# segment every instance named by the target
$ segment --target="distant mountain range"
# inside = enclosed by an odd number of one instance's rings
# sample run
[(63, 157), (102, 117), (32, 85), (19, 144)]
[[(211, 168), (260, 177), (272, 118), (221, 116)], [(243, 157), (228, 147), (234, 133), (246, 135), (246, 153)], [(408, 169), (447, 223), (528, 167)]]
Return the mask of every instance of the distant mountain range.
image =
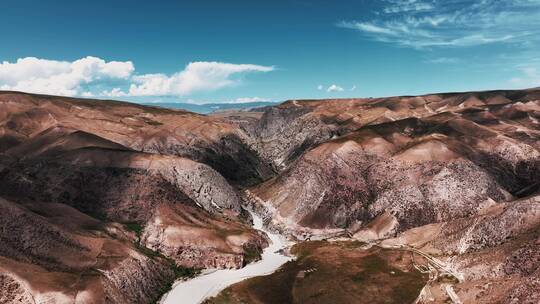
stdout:
[(156, 106), (167, 108), (178, 109), (182, 109), (193, 112), (203, 114), (207, 114), (220, 111), (237, 109), (242, 110), (247, 110), (255, 108), (270, 106), (278, 104), (275, 102), (258, 102), (236, 103), (212, 103), (202, 104), (182, 103), (164, 102), (162, 103), (145, 103), (145, 105)]

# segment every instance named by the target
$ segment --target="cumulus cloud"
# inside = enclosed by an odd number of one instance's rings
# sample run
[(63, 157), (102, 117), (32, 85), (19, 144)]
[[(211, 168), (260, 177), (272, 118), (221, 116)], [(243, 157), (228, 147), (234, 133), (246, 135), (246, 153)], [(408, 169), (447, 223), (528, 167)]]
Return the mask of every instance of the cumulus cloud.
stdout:
[(352, 20), (339, 22), (338, 27), (357, 30), (370, 39), (395, 44), (406, 47), (418, 48), (451, 46), (456, 47), (463, 47), (496, 43), (527, 43), (540, 40), (540, 1), (534, 0), (511, 0), (507, 1), (491, 0), (477, 1), (473, 0), (384, 0), (382, 8), (377, 11), (377, 19)]
[[(330, 93), (333, 92), (342, 92), (346, 90), (342, 87), (336, 84), (332, 84), (325, 88), (325, 86), (321, 84), (317, 86), (317, 90), (321, 91), (325, 91)], [(356, 89), (356, 86), (353, 86), (350, 90), (352, 91)]]
[(110, 97), (124, 97), (130, 95), (124, 92), (123, 92), (121, 88), (114, 88), (110, 90), (103, 90), (99, 95), (99, 96)]
[(86, 92), (82, 92), (80, 95), (83, 97), (90, 98), (95, 96), (92, 92), (84, 91)]
[(46, 94), (70, 96), (83, 95), (89, 97), (91, 93), (82, 91), (82, 86), (98, 80), (107, 79), (126, 79), (134, 72), (134, 66), (132, 62), (128, 61), (123, 62), (117, 61), (106, 61), (96, 57), (89, 56), (71, 62), (42, 59), (31, 57), (21, 58), (12, 63), (5, 61), (0, 64), (0, 89), (5, 90), (12, 90)]
[(132, 77), (132, 82), (127, 93), (117, 88), (103, 94), (114, 96), (183, 96), (202, 91), (211, 91), (236, 85), (241, 81), (234, 77), (245, 73), (254, 72), (269, 72), (274, 70), (274, 66), (265, 66), (250, 64), (236, 64), (217, 62), (192, 62), (187, 65), (184, 70), (171, 75), (161, 74), (151, 74), (137, 75)]
[[(0, 64), (0, 90), (13, 90), (54, 95), (90, 97), (94, 96), (115, 97), (138, 96), (183, 96), (202, 91), (211, 91), (240, 84), (242, 75), (253, 72), (269, 72), (274, 70), (274, 66), (266, 66), (251, 64), (237, 64), (217, 62), (193, 62), (188, 64), (185, 69), (171, 75), (161, 73), (136, 75), (133, 63), (129, 61), (108, 61), (95, 57), (89, 56), (72, 62), (42, 59), (32, 57), (22, 58), (12, 63), (6, 61)], [(108, 80), (114, 80), (117, 85), (120, 81), (123, 86), (108, 89), (112, 86), (106, 86), (97, 92), (95, 87), (91, 86), (97, 83), (106, 84)]]
[(345, 90), (342, 87), (335, 84), (333, 84), (329, 86), (326, 91), (329, 92), (341, 92)]

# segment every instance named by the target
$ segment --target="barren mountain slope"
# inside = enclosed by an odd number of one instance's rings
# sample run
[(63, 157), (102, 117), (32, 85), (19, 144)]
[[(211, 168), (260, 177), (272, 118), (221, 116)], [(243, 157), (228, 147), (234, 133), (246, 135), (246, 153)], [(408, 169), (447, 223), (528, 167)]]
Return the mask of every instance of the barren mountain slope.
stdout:
[[(540, 171), (540, 89), (527, 90), (460, 93), (368, 99), (291, 101), (257, 112), (231, 113), (209, 116), (113, 101), (83, 100), (9, 92), (0, 93), (0, 263), (0, 302), (66, 301), (92, 303), (148, 303), (155, 300), (178, 275), (191, 275), (194, 268), (239, 267), (256, 258), (267, 244), (266, 237), (248, 227), (249, 215), (241, 208), (245, 205), (264, 215), (268, 225), (298, 239), (340, 239), (345, 250), (323, 243), (319, 250), (307, 243), (297, 245), (316, 256), (328, 251), (362, 258), (365, 245), (385, 247), (400, 257), (403, 250), (412, 258), (395, 260), (406, 269), (428, 270), (430, 277), (418, 300), (443, 303), (455, 295), (465, 303), (538, 303), (538, 262)], [(249, 288), (268, 294), (255, 282), (265, 282), (257, 278), (236, 291), (250, 293)], [(306, 271), (301, 259), (291, 272), (277, 273), (271, 278), (286, 274), (296, 279), (296, 271)], [(288, 283), (276, 281), (278, 290), (292, 290)], [(347, 297), (357, 298), (358, 280)], [(375, 275), (391, 279), (387, 272)], [(340, 266), (340, 259), (330, 260)]]
[[(437, 258), (462, 277), (461, 281), (454, 285), (455, 292), (464, 303), (538, 303), (540, 299), (540, 232), (540, 196), (536, 195), (511, 202), (496, 204), (485, 209), (479, 215), (423, 226), (406, 231), (395, 238), (386, 240), (381, 244), (388, 247), (405, 246), (414, 248)], [(433, 281), (428, 286), (428, 293), (438, 302), (443, 302), (447, 299), (442, 282)]]
[(33, 139), (42, 133), (55, 127), (61, 127), (85, 132), (138, 151), (186, 157), (209, 165), (234, 183), (253, 184), (272, 175), (271, 170), (260, 161), (257, 153), (249, 147), (250, 138), (239, 128), (225, 120), (184, 111), (144, 106), (124, 102), (66, 98), (10, 92), (0, 92), (0, 153)]
[(172, 262), (159, 255), (151, 256), (141, 253), (132, 242), (134, 236), (124, 230), (120, 224), (105, 224), (65, 205), (49, 203), (46, 207), (39, 203), (17, 204), (0, 198), (1, 219), (0, 224), (2, 228), (0, 252), (0, 303), (73, 303), (77, 301), (87, 303), (148, 303), (158, 298), (163, 290), (176, 276), (176, 268)]
[[(262, 206), (269, 211), (274, 225), (286, 227), (287, 232), (307, 233), (330, 232), (340, 227), (352, 232), (387, 211), (391, 216), (387, 233), (393, 233), (417, 226), (476, 214), (482, 209), (496, 202), (508, 201), (537, 191), (540, 179), (540, 93), (532, 92), (505, 93), (497, 99), (496, 92), (468, 94), (464, 96), (449, 96), (435, 103), (444, 107), (436, 113), (428, 113), (425, 109), (428, 105), (398, 106), (398, 110), (384, 110), (387, 114), (391, 111), (394, 116), (409, 115), (416, 116), (393, 120), (379, 119), (362, 122), (353, 122), (381, 110), (376, 106), (383, 102), (374, 100), (370, 107), (342, 125), (342, 134), (306, 150), (276, 177), (250, 189), (247, 194), (255, 204)], [(410, 105), (411, 101), (439, 100), (440, 95), (414, 98), (403, 97), (403, 104)], [(336, 107), (335, 103), (321, 104), (315, 101), (318, 105), (314, 111), (330, 113)], [(521, 99), (512, 102), (505, 98), (506, 104), (492, 104), (492, 100), (503, 100), (504, 95), (519, 95)], [(282, 136), (283, 148), (298, 138)], [(388, 102), (396, 109), (399, 100), (392, 97)], [(326, 121), (336, 121), (336, 116), (325, 116)], [(310, 113), (295, 119), (301, 120), (316, 114)], [(366, 100), (359, 100), (359, 104), (367, 108)], [(346, 112), (338, 116), (350, 116), (350, 112)], [(306, 108), (312, 107), (311, 102), (306, 102)], [(303, 103), (297, 102), (296, 107), (303, 107)], [(479, 100), (484, 95), (485, 103)], [(296, 125), (293, 121), (286, 125)], [(351, 124), (358, 128), (352, 130)]]
[[(537, 104), (540, 97), (540, 89), (512, 91), (494, 91), (463, 93), (431, 94), (433, 95), (356, 99), (316, 100), (296, 100), (288, 101), (278, 106), (268, 108), (256, 126), (256, 132), (259, 138), (258, 146), (263, 157), (277, 168), (283, 170), (309, 148), (338, 136), (349, 133), (367, 125), (373, 125), (410, 118), (419, 118), (431, 116), (439, 113), (463, 111), (467, 109), (481, 110), (490, 109), (501, 109), (495, 115), (503, 120), (510, 119), (510, 126), (517, 127), (522, 123), (528, 124), (537, 122)], [(515, 130), (516, 133), (522, 133), (523, 138), (528, 136), (522, 130)], [(502, 127), (510, 127), (505, 122)], [(485, 117), (486, 121), (493, 118)]]
[[(291, 101), (265, 113), (259, 125), (271, 124), (274, 131), (261, 129), (261, 144), (267, 147), (264, 153), (273, 153), (278, 162), (273, 164), (282, 171), (275, 177), (246, 191), (246, 196), (254, 208), (265, 214), (269, 225), (299, 239), (332, 238), (360, 240), (369, 244), (406, 251), (421, 258), (429, 257), (429, 263), (419, 269), (429, 269), (431, 280), (418, 298), (419, 303), (445, 303), (449, 301), (468, 303), (538, 303), (540, 278), (538, 258), (540, 220), (538, 200), (540, 191), (540, 90), (501, 91), (363, 100), (323, 101)], [(264, 121), (272, 114), (276, 119)]]
[[(1, 215), (0, 226), (2, 281), (1, 290), (16, 288), (23, 298), (73, 301), (83, 296), (85, 303), (148, 303), (157, 299), (176, 277), (197, 268), (237, 268), (256, 258), (266, 244), (266, 237), (248, 227), (249, 217), (241, 208), (241, 198), (230, 182), (249, 182), (260, 179), (255, 155), (242, 142), (233, 140), (223, 141), (226, 136), (243, 136), (241, 131), (226, 122), (186, 112), (145, 107), (124, 103), (80, 100), (14, 93), (0, 94), (0, 144), (2, 159), (0, 166), (0, 196), (7, 209)], [(42, 285), (41, 281), (51, 281), (55, 276), (60, 280), (79, 280), (81, 285), (56, 284)], [(212, 167), (199, 161), (206, 161), (218, 169), (233, 173), (227, 179)], [(234, 172), (225, 166), (239, 168)]]

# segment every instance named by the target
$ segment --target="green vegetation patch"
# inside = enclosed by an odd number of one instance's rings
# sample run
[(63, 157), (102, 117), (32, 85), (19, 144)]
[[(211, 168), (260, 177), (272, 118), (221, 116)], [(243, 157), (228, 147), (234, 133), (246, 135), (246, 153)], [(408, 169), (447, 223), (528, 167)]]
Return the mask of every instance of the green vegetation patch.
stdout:
[(316, 241), (299, 243), (290, 250), (297, 256), (296, 260), (286, 263), (277, 271), (271, 275), (253, 278), (231, 286), (214, 298), (207, 300), (207, 304), (220, 304), (229, 303), (233, 304), (248, 303), (282, 304), (293, 303), (319, 304), (330, 303), (334, 304), (347, 303), (413, 303), (427, 281), (426, 277), (411, 266), (411, 257), (402, 251), (384, 250), (377, 248), (365, 250), (360, 248), (365, 244), (358, 242), (337, 242)]
[(175, 274), (176, 277), (179, 278), (188, 279), (193, 278), (201, 273), (201, 269), (197, 268), (193, 268), (180, 266), (174, 265), (173, 267)]
[(136, 222), (128, 222), (123, 224), (125, 226), (127, 230), (134, 232), (137, 236), (137, 238), (141, 238), (140, 237), (144, 228), (142, 225)]
[(257, 261), (261, 259), (261, 250), (255, 246), (245, 246), (244, 249), (244, 265), (246, 265), (252, 262), (253, 262)]

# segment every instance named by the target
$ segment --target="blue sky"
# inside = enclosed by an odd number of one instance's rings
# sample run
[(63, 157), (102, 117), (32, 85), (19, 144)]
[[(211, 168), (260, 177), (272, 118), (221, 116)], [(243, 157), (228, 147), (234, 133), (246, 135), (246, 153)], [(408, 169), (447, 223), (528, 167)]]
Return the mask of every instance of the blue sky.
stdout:
[(6, 0), (0, 13), (0, 88), (61, 95), (119, 99), (135, 101), (222, 102), (230, 101), (281, 100), (303, 98), (362, 97), (418, 94), (436, 92), (532, 87), (540, 86), (540, 0), (444, 0), (318, 1), (302, 0), (292, 1), (55, 1)]

